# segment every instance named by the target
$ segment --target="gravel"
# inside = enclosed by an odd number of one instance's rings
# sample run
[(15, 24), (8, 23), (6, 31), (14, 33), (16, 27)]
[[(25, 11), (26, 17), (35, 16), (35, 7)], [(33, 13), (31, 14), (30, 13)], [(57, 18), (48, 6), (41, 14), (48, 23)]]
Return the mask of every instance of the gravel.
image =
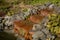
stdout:
[[(16, 20), (24, 20), (26, 17), (27, 16), (31, 14), (33, 15), (37, 13), (37, 10), (41, 11), (39, 10), (44, 9), (46, 9), (48, 6), (49, 10), (54, 9), (55, 12), (60, 13), (60, 7), (58, 7), (51, 3), (47, 3), (44, 5), (40, 5), (36, 7), (38, 8), (32, 8), (30, 9), (26, 12), (20, 12), (16, 14), (15, 14), (12, 16), (5, 16), (5, 24), (7, 27), (13, 25), (13, 21)], [(34, 34), (32, 35), (33, 39), (34, 40), (39, 40), (37, 39), (46, 40), (47, 37), (50, 38), (52, 37), (54, 40), (54, 36), (52, 36), (48, 29), (45, 28), (45, 23), (48, 21), (46, 16), (41, 23), (42, 24), (35, 24), (33, 25), (33, 29), (31, 30), (36, 30)], [(18, 37), (17, 40), (24, 40), (26, 39), (22, 38)], [(6, 32), (11, 33), (14, 31), (12, 30)], [(1, 25), (1, 24), (0, 23), (0, 25)]]

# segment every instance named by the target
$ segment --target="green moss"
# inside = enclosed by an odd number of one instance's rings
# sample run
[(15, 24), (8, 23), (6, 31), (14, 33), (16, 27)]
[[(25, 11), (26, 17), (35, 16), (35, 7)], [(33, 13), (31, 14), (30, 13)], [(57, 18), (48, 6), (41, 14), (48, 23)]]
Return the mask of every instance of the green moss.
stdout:
[(53, 34), (57, 34), (56, 35), (60, 33), (60, 24), (59, 26), (60, 22), (59, 23), (60, 16), (59, 18), (60, 15), (56, 14), (51, 14), (48, 19), (49, 19), (48, 24), (47, 22), (47, 27)]
[(52, 2), (52, 3), (56, 4), (56, 2), (60, 2), (60, 0), (33, 0), (32, 2), (31, 0), (29, 4), (33, 4), (31, 5), (38, 4), (43, 4), (48, 2)]

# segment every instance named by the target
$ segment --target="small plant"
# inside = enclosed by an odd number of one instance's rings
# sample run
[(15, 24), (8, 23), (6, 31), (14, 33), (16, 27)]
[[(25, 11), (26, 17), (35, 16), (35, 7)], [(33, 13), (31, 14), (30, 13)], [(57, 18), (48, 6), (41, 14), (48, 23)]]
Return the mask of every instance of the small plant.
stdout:
[(58, 35), (60, 32), (60, 15), (56, 14), (51, 14), (51, 16), (50, 14), (48, 18), (49, 20), (47, 24), (47, 28), (54, 34)]

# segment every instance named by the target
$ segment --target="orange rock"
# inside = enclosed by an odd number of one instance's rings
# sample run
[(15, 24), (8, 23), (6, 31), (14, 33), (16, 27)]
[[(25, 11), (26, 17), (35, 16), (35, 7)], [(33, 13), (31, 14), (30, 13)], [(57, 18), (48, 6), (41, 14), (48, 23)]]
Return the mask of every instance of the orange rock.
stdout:
[(31, 15), (33, 16), (30, 16), (29, 20), (33, 22), (34, 23), (39, 23), (43, 20), (44, 16), (35, 15)]
[(19, 20), (21, 21), (16, 21), (12, 22), (14, 23), (14, 31), (18, 33), (19, 35), (20, 31), (19, 33), (20, 29), (20, 28), (24, 30), (25, 32), (25, 37), (24, 35), (25, 39), (29, 39), (32, 40), (32, 35), (28, 32), (32, 29), (33, 25), (29, 23), (27, 25), (25, 21), (23, 21)]
[(31, 30), (33, 25), (31, 24), (26, 24), (25, 21), (15, 21), (14, 24), (17, 28), (18, 26), (18, 29), (21, 28), (25, 30), (26, 31), (27, 31)]
[(43, 9), (39, 11), (36, 12), (40, 15), (45, 16), (46, 16), (52, 12), (54, 11), (52, 11), (47, 9)]
[(49, 13), (49, 11), (47, 10), (41, 10), (41, 14), (44, 16), (47, 16)]

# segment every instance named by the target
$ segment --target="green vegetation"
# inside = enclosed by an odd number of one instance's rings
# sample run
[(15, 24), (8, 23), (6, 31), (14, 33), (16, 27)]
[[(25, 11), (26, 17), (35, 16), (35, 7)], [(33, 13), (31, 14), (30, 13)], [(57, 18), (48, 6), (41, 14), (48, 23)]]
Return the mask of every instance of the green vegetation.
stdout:
[[(60, 0), (31, 0), (27, 1), (28, 3), (26, 4), (33, 4), (31, 5), (38, 4), (36, 5), (40, 4), (44, 4), (48, 2), (52, 2), (52, 3), (56, 4), (56, 2), (60, 2)], [(25, 3), (26, 3), (26, 2), (25, 1)], [(60, 3), (59, 4), (60, 6)]]
[(48, 18), (49, 20), (47, 24), (47, 28), (54, 34), (58, 35), (60, 32), (60, 15), (56, 14), (51, 14), (51, 16), (50, 14)]
[[(51, 2), (57, 5), (60, 5), (60, 0), (8, 0), (8, 1), (7, 0), (0, 0), (0, 11), (2, 11), (6, 13), (10, 12), (11, 9), (10, 8), (12, 8), (13, 9), (12, 7), (21, 3), (22, 1), (24, 4), (28, 4), (28, 5), (41, 5), (46, 3)], [(57, 2), (58, 4), (56, 4)], [(59, 3), (58, 2), (59, 2)], [(15, 10), (15, 9), (14, 9)], [(26, 11), (26, 10), (25, 10)], [(15, 11), (14, 12), (15, 12)]]

